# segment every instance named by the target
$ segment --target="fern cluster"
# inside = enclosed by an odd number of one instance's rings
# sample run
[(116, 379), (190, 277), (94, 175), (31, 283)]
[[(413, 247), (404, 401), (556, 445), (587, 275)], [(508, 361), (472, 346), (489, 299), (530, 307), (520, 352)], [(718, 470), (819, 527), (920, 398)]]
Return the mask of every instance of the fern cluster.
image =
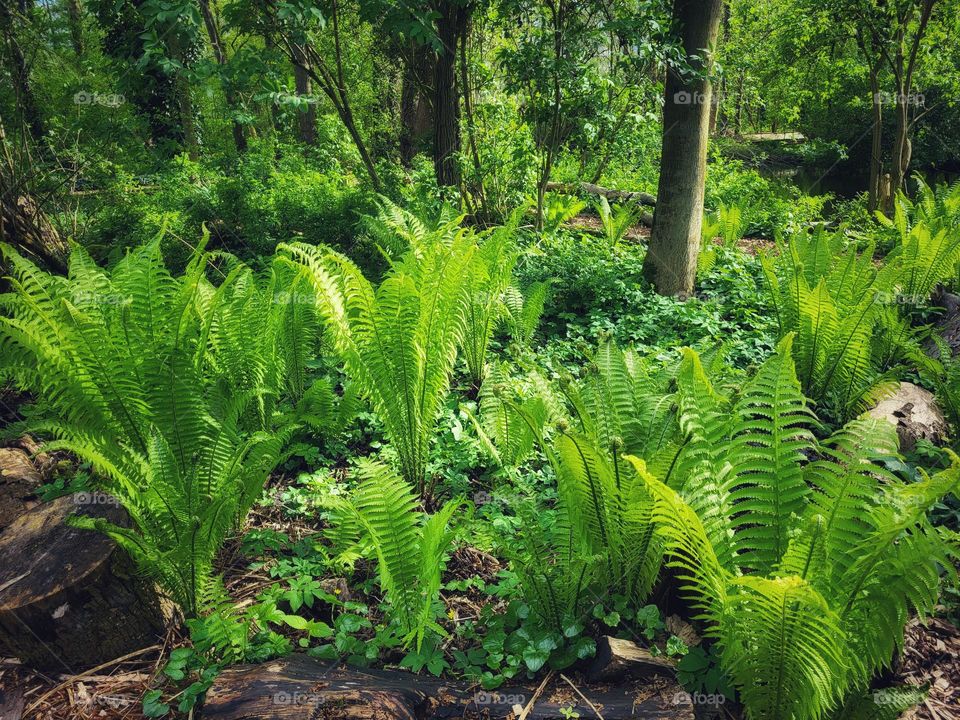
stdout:
[(646, 600), (659, 571), (662, 551), (653, 531), (654, 497), (647, 491), (645, 483), (625, 459), (625, 452), (641, 454), (666, 466), (675, 452), (676, 424), (671, 406), (670, 375), (630, 351), (624, 352), (609, 342), (600, 347), (583, 379), (565, 381), (559, 394), (541, 382), (534, 385), (535, 393), (522, 400), (501, 389), (508, 385), (502, 379), (493, 395), (481, 394), (482, 437), (499, 460), (515, 464), (537, 443), (542, 447), (556, 476), (559, 502), (551, 527), (541, 530), (538, 523), (526, 523), (521, 551), (513, 556), (526, 597), (542, 618), (559, 630), (582, 617), (584, 610), (612, 593), (622, 596), (638, 608)]
[(666, 481), (651, 478), (642, 459), (632, 459), (657, 504), (653, 514), (671, 565), (678, 569), (683, 589), (720, 645), (722, 661), (751, 717), (765, 720), (821, 718), (855, 690), (863, 690), (876, 672), (889, 664), (901, 642), (909, 612), (929, 613), (938, 598), (940, 569), (950, 566), (948, 544), (926, 519), (926, 511), (946, 493), (955, 492), (960, 478), (960, 459), (950, 469), (911, 485), (900, 482), (877, 461), (897, 454), (896, 430), (886, 421), (857, 418), (820, 444), (812, 435), (817, 423), (804, 398), (791, 353), (793, 336), (789, 334), (736, 399), (726, 398), (713, 387), (695, 352), (687, 350), (678, 377), (678, 412), (684, 444)]
[(341, 541), (350, 539), (370, 548), (371, 554), (376, 558), (380, 585), (384, 592), (390, 617), (400, 630), (404, 644), (415, 643), (418, 652), (427, 633), (445, 634), (436, 619), (441, 612), (438, 599), (445, 557), (453, 539), (450, 523), (455, 513), (464, 506), (461, 500), (451, 500), (433, 515), (425, 515), (419, 511), (419, 499), (414, 488), (385, 465), (364, 460), (359, 466), (361, 481), (349, 500), (337, 506), (337, 533)]
[(207, 278), (215, 259), (200, 248), (182, 277), (174, 278), (165, 268), (157, 239), (130, 253), (108, 272), (96, 266), (81, 247), (73, 248), (67, 278), (46, 274), (7, 246), (3, 248), (12, 290), (1, 297), (0, 347), (3, 373), (42, 400), (50, 420), (36, 424), (34, 430), (57, 438), (48, 447), (69, 450), (94, 466), (101, 489), (119, 499), (131, 518), (130, 528), (79, 518), (78, 523), (108, 533), (126, 549), (144, 572), (151, 574), (189, 616), (198, 613), (198, 601), (209, 582), (215, 553), (255, 500), (297, 424), (294, 401), (312, 397), (310, 417), (321, 423), (321, 406), (334, 407), (322, 389), (306, 388), (302, 366), (315, 350), (316, 330), (291, 331), (288, 308), (274, 301), (282, 277), (275, 275), (261, 284), (247, 268), (226, 257), (217, 257), (216, 285)]
[(908, 308), (925, 302), (934, 285), (943, 277), (936, 258), (942, 239), (934, 241), (923, 228), (918, 228), (878, 267), (874, 260), (872, 243), (861, 252), (848, 245), (843, 233), (829, 234), (821, 229), (809, 236), (795, 236), (779, 244), (777, 256), (761, 258), (782, 334), (795, 333), (793, 356), (805, 394), (827, 413), (841, 420), (850, 419), (888, 391), (904, 363), (933, 365), (920, 348), (924, 330), (914, 326)]
[(299, 276), (307, 280), (315, 293), (317, 306), (335, 346), (358, 390), (370, 400), (398, 457), (403, 478), (422, 493), (429, 490), (426, 476), (429, 442), (434, 431), (440, 404), (448, 391), (458, 351), (463, 343), (471, 286), (465, 279), (472, 270), (477, 238), (454, 220), (425, 235), (420, 228), (409, 238), (412, 244), (393, 265), (380, 285), (375, 289), (354, 263), (341, 254), (327, 248), (298, 243), (278, 246), (283, 261), (298, 269)]

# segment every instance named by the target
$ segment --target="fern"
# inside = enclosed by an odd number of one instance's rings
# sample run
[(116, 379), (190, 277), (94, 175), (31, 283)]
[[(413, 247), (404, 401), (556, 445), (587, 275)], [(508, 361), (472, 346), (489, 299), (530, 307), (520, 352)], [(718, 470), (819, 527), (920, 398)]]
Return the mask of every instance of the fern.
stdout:
[(505, 325), (513, 341), (524, 347), (529, 347), (539, 324), (550, 294), (551, 280), (534, 282), (524, 289), (515, 284), (510, 284), (504, 289), (503, 298), (503, 316)]
[(484, 239), (476, 254), (475, 261), (465, 279), (470, 286), (465, 318), (463, 352), (469, 375), (474, 387), (479, 388), (484, 380), (488, 348), (496, 326), (504, 311), (503, 293), (510, 283), (518, 255), (514, 246), (516, 229), (526, 207), (513, 213), (507, 224), (490, 231)]
[[(617, 592), (639, 607), (649, 594), (659, 572), (662, 555), (661, 544), (654, 535), (653, 517), (654, 501), (645, 486), (646, 469), (636, 470), (623, 458), (625, 449), (655, 458), (668, 454), (676, 430), (665, 389), (666, 377), (641, 360), (634, 352), (623, 352), (609, 342), (599, 349), (589, 372), (579, 383), (565, 382), (564, 391), (572, 407), (571, 420), (558, 420), (552, 441), (531, 419), (534, 415), (515, 402), (510, 408), (527, 420), (547, 456), (557, 478), (559, 509), (558, 527), (545, 537), (526, 537), (525, 544), (532, 561), (522, 563), (521, 583), (530, 601), (544, 618), (562, 630), (562, 622), (578, 616), (583, 599)], [(555, 404), (544, 398), (528, 399), (525, 404), (540, 401), (548, 408)], [(560, 410), (553, 410), (548, 417), (558, 417)]]
[(69, 450), (93, 465), (100, 489), (118, 498), (132, 519), (131, 527), (117, 527), (100, 520), (78, 519), (77, 524), (107, 533), (126, 549), (144, 572), (154, 577), (187, 616), (195, 616), (212, 578), (214, 554), (256, 499), (268, 474), (283, 457), (283, 448), (297, 425), (293, 415), (278, 412), (278, 402), (291, 385), (279, 346), (288, 336), (284, 314), (274, 302), (271, 285), (262, 286), (247, 268), (226, 257), (219, 258), (227, 271), (219, 286), (213, 286), (205, 275), (213, 257), (199, 249), (182, 277), (174, 278), (164, 266), (157, 239), (130, 253), (109, 273), (97, 267), (82, 248), (74, 247), (67, 279), (45, 274), (9, 248), (2, 249), (11, 270), (11, 292), (1, 297), (0, 342), (4, 373), (44, 401), (49, 420), (35, 423), (35, 430), (55, 437), (48, 447)]
[(400, 629), (405, 644), (415, 643), (418, 652), (427, 633), (446, 634), (436, 621), (438, 598), (444, 559), (454, 536), (448, 526), (454, 514), (464, 506), (461, 500), (447, 502), (436, 514), (421, 517), (414, 489), (387, 467), (378, 463), (364, 461), (359, 466), (361, 482), (345, 507), (355, 519), (363, 539), (369, 542), (377, 561), (379, 581), (385, 593), (390, 616)]
[(331, 250), (304, 244), (282, 245), (278, 248), (285, 261), (298, 267), (314, 288), (322, 317), (335, 346), (359, 392), (371, 402), (398, 457), (403, 477), (422, 493), (429, 490), (426, 475), (428, 449), (440, 406), (449, 388), (457, 352), (463, 341), (466, 311), (470, 298), (470, 284), (463, 279), (471, 270), (477, 239), (464, 229), (451, 236), (445, 228), (428, 238), (420, 238), (416, 247), (407, 251), (394, 265), (376, 290), (349, 259)]
[(821, 229), (809, 237), (794, 237), (780, 245), (776, 261), (767, 256), (761, 259), (782, 334), (795, 333), (793, 353), (799, 378), (805, 394), (828, 414), (845, 422), (864, 409), (889, 388), (891, 378), (897, 377), (899, 360), (916, 357), (919, 331), (900, 318), (897, 302), (902, 274), (900, 266), (890, 263), (878, 271), (873, 262), (873, 246), (868, 246), (862, 253), (846, 246), (842, 235), (829, 235)]
[(638, 219), (640, 212), (636, 206), (626, 205), (619, 205), (613, 208), (605, 196), (600, 195), (595, 209), (600, 219), (604, 237), (609, 246), (614, 246), (621, 241)]
[(877, 462), (897, 453), (895, 428), (881, 420), (856, 419), (819, 445), (812, 435), (816, 422), (801, 395), (788, 335), (736, 400), (728, 400), (714, 391), (695, 353), (688, 351), (678, 376), (679, 420), (686, 438), (670, 485), (647, 474), (641, 460), (632, 459), (656, 503), (653, 517), (672, 566), (678, 570), (682, 593), (697, 607), (721, 649), (721, 660), (751, 718), (802, 720), (822, 717), (865, 689), (875, 673), (889, 664), (901, 641), (909, 612), (928, 613), (937, 601), (940, 568), (949, 566), (949, 547), (926, 519), (926, 512), (941, 497), (956, 490), (960, 476), (960, 459), (955, 458), (953, 467), (921, 482), (904, 485)]

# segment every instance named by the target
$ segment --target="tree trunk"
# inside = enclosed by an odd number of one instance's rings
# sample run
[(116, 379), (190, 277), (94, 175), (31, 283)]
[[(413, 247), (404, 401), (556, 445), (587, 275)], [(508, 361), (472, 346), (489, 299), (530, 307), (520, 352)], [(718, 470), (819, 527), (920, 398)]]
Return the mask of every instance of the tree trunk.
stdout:
[(436, 20), (441, 48), (437, 55), (434, 76), (434, 162), (437, 181), (440, 186), (457, 186), (461, 180), (456, 158), (460, 150), (460, 121), (456, 66), (458, 45), (465, 31), (468, 14), (467, 9), (453, 0), (445, 0), (442, 4), (441, 16)]
[(68, 20), (72, 46), (75, 53), (78, 58), (82, 57), (84, 52), (82, 29), (82, 7), (81, 0), (67, 0)]
[(697, 257), (700, 248), (711, 94), (709, 75), (723, 5), (722, 0), (674, 0), (673, 21), (679, 25), (680, 38), (687, 57), (696, 56), (702, 59), (692, 62), (699, 76), (686, 81), (674, 68), (669, 69), (665, 86), (664, 125), (660, 173), (653, 227), (644, 264), (644, 274), (662, 295), (686, 295), (692, 292), (696, 277)]
[(878, 73), (879, 67), (872, 67), (870, 71), (870, 85), (872, 97), (872, 114), (873, 118), (868, 197), (868, 209), (872, 212), (879, 208), (879, 187), (881, 167), (882, 141), (882, 98), (879, 87)]
[(909, 135), (910, 126), (909, 91), (901, 88), (898, 92), (895, 107), (895, 116), (896, 124), (892, 166), (892, 185), (891, 189), (894, 194), (903, 189), (912, 153), (912, 145)]
[[(217, 64), (221, 70), (221, 80), (228, 108), (232, 112), (236, 112), (238, 108), (236, 95), (229, 80), (222, 74), (227, 62), (226, 54), (219, 28), (210, 6), (210, 0), (198, 0), (205, 26)], [(245, 152), (247, 148), (247, 141), (243, 126), (234, 118), (232, 125), (232, 132), (235, 146), (239, 154)]]
[[(298, 96), (308, 96), (312, 95), (311, 79), (309, 62), (298, 45), (294, 45), (294, 51), (295, 55), (293, 64), (294, 68), (295, 89)], [(298, 113), (298, 139), (306, 145), (313, 145), (316, 141), (316, 106), (311, 100), (305, 109), (301, 109)]]
[(7, 50), (10, 74), (13, 83), (17, 106), (23, 121), (33, 139), (42, 147), (46, 147), (45, 129), (41, 113), (34, 94), (30, 80), (28, 67), (14, 29), (21, 19), (14, 22), (15, 11), (10, 5), (11, 0), (0, 0), (0, 32)]
[(71, 527), (66, 519), (77, 512), (123, 524), (126, 515), (111, 497), (95, 493), (79, 493), (46, 503), (26, 512), (0, 534), (0, 647), (29, 666), (37, 669), (75, 674), (156, 642), (164, 626), (154, 586), (140, 578), (126, 554), (105, 534)]
[(401, 94), (401, 119), (400, 154), (403, 165), (409, 167), (425, 139), (432, 135), (432, 124), (430, 102), (426, 92), (432, 92), (432, 77), (434, 73), (431, 54), (426, 46), (411, 46), (409, 50), (409, 54), (404, 65)]

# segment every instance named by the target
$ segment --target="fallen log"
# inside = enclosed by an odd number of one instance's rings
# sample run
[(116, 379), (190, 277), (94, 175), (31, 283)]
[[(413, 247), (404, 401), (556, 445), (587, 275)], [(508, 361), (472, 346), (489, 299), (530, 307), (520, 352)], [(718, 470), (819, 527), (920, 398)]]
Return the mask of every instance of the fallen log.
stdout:
[[(489, 692), (465, 683), (420, 676), (401, 671), (347, 668), (322, 662), (301, 654), (296, 654), (259, 665), (236, 666), (223, 671), (207, 692), (203, 713), (204, 720), (309, 720), (334, 719), (424, 720), (447, 718), (500, 718), (517, 717), (534, 696), (536, 689), (529, 687), (500, 688)], [(564, 682), (556, 681), (533, 702), (526, 717), (535, 720), (560, 720), (573, 707), (583, 719), (596, 717), (595, 711), (584, 701), (583, 696), (608, 720), (643, 717), (649, 720), (694, 720), (692, 700), (674, 681), (659, 676), (617, 686), (577, 687), (581, 697)]]
[(547, 191), (569, 194), (575, 194), (579, 192), (606, 197), (608, 200), (624, 202), (630, 202), (649, 207), (654, 207), (656, 203), (656, 197), (648, 193), (627, 191), (605, 188), (588, 182), (568, 183), (549, 182), (546, 186)]
[(152, 584), (137, 576), (129, 558), (105, 534), (71, 527), (66, 520), (76, 512), (124, 525), (127, 515), (111, 497), (102, 494), (78, 493), (39, 505), (23, 514), (0, 534), (0, 651), (20, 659), (23, 664), (41, 670), (75, 674), (156, 642), (163, 629), (162, 613)]

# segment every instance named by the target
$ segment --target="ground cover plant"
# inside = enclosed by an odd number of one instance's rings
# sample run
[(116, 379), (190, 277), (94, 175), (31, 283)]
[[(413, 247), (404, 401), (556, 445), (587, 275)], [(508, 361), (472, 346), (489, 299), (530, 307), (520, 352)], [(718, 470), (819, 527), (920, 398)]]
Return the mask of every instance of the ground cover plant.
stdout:
[[(84, 543), (39, 542), (0, 562), (0, 713), (38, 719), (370, 716), (337, 686), (424, 690), (423, 703), (361, 699), (384, 717), (719, 717), (740, 720), (944, 720), (960, 717), (960, 580), (960, 197), (957, 98), (960, 81), (957, 0), (875, 2), (542, 0), (115, 2), (0, 0), (0, 544), (13, 534), (51, 530), (43, 512), (71, 503), (61, 530), (115, 542), (117, 554), (86, 573)], [(124, 655), (52, 671), (12, 657), (32, 637), (56, 655), (65, 622), (133, 573), (158, 594), (166, 632)], [(41, 564), (69, 600), (10, 613)], [(287, 698), (277, 683), (301, 681), (304, 667), (317, 674)], [(116, 608), (110, 622), (120, 634), (129, 608)], [(121, 507), (106, 521), (93, 504)]]

